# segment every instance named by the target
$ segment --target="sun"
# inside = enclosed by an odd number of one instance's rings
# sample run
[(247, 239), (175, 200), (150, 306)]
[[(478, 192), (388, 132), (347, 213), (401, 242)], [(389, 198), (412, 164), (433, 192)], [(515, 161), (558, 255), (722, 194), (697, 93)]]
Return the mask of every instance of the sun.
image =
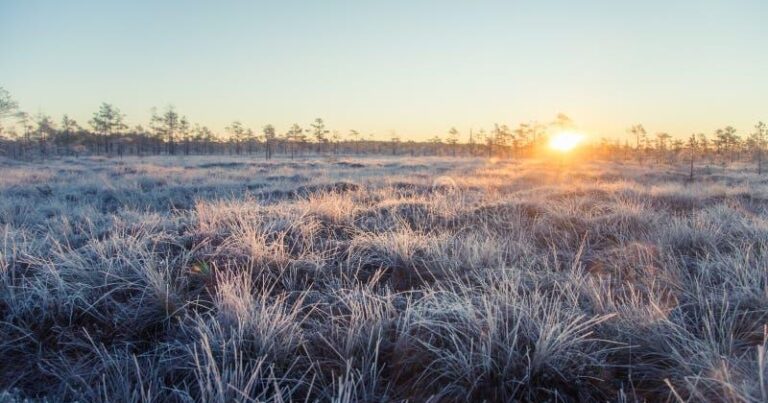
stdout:
[(580, 144), (584, 140), (585, 136), (583, 134), (575, 132), (560, 132), (551, 137), (549, 141), (549, 147), (554, 150), (561, 152), (566, 152), (570, 151)]

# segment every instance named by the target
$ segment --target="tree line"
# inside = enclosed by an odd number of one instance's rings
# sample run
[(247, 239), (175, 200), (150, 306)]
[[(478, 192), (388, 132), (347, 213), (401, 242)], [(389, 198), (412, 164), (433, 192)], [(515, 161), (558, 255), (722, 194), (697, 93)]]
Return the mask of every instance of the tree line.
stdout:
[(631, 139), (625, 139), (623, 144), (616, 140), (612, 142), (606, 139), (601, 140), (594, 150), (598, 155), (615, 160), (635, 160), (642, 164), (675, 164), (682, 161), (688, 163), (690, 179), (694, 177), (694, 165), (698, 163), (715, 164), (726, 166), (738, 161), (754, 163), (756, 171), (761, 175), (764, 171), (765, 156), (768, 143), (768, 125), (760, 120), (749, 132), (742, 136), (734, 127), (728, 126), (716, 130), (710, 135), (703, 133), (694, 133), (685, 138), (676, 138), (665, 132), (658, 132), (653, 135), (649, 134), (642, 124), (632, 125), (627, 131)]
[[(267, 160), (279, 155), (292, 158), (310, 155), (347, 154), (485, 156), (492, 158), (514, 158), (534, 156), (544, 149), (549, 133), (573, 129), (575, 125), (567, 115), (560, 114), (550, 123), (522, 123), (514, 128), (497, 123), (488, 131), (481, 129), (463, 135), (455, 128), (451, 128), (442, 136), (435, 136), (426, 141), (402, 140), (394, 131), (387, 140), (379, 140), (353, 129), (344, 134), (328, 128), (323, 119), (318, 118), (305, 127), (295, 124), (280, 134), (273, 125), (266, 125), (257, 132), (236, 120), (226, 127), (223, 133), (216, 133), (204, 125), (194, 124), (171, 105), (161, 110), (153, 108), (147, 125), (128, 126), (123, 113), (117, 107), (103, 102), (84, 126), (65, 114), (58, 123), (44, 113), (30, 114), (21, 110), (7, 91), (0, 86), (0, 154), (7, 157), (32, 160), (61, 156), (101, 155), (105, 156), (190, 155), (213, 154), (250, 155), (262, 154)], [(760, 122), (744, 137), (729, 125), (710, 134), (696, 133), (686, 138), (676, 138), (665, 132), (650, 134), (641, 123), (627, 129), (628, 137), (623, 143), (604, 139), (585, 148), (594, 155), (614, 159), (635, 160), (641, 163), (674, 163), (684, 159), (692, 165), (698, 161), (725, 164), (746, 159), (756, 162), (758, 172), (762, 173), (768, 130), (765, 123)]]

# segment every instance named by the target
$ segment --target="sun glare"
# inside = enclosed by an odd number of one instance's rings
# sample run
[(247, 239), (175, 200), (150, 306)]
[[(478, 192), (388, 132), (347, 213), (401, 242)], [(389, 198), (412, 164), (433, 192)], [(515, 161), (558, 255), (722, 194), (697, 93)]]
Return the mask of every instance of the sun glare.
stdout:
[(567, 152), (572, 150), (582, 142), (584, 138), (584, 134), (573, 132), (561, 132), (556, 134), (550, 139), (549, 143), (549, 147), (554, 150), (562, 152)]

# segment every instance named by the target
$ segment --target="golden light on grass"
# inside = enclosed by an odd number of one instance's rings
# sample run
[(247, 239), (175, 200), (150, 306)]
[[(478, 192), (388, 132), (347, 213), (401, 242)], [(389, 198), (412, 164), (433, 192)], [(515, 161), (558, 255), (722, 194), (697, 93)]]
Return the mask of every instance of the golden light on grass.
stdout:
[(583, 141), (585, 137), (583, 134), (575, 132), (561, 132), (552, 136), (549, 141), (549, 147), (555, 151), (564, 152), (568, 152), (572, 150), (576, 147)]

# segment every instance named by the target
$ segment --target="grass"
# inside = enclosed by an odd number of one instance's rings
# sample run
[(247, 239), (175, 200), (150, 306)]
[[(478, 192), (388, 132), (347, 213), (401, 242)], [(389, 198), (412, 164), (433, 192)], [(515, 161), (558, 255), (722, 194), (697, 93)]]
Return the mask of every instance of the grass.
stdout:
[(701, 169), (696, 183), (687, 183), (685, 167), (652, 167), (604, 162), (576, 164), (563, 171), (542, 161), (519, 162), (437, 158), (319, 159), (265, 162), (235, 157), (194, 157), (186, 159), (62, 159), (39, 165), (0, 162), (0, 400), (157, 401), (563, 401), (767, 401), (768, 289), (768, 181), (739, 167), (713, 172)]

